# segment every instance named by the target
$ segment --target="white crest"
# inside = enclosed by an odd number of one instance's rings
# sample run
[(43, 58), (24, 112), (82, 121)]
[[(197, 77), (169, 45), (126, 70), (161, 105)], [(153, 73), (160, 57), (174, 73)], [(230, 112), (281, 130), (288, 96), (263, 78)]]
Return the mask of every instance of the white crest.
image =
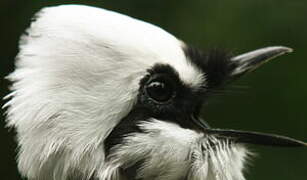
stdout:
[(89, 176), (104, 165), (104, 154), (103, 141), (121, 119), (130, 111), (136, 100), (139, 86), (139, 80), (146, 74), (146, 70), (156, 63), (167, 63), (177, 70), (181, 79), (186, 83), (195, 86), (199, 85), (204, 77), (197, 69), (187, 62), (182, 47), (183, 43), (165, 31), (153, 25), (110, 11), (97, 8), (79, 5), (65, 5), (56, 7), (45, 8), (37, 14), (36, 19), (21, 40), (20, 51), (17, 58), (16, 70), (8, 77), (13, 83), (9, 101), (6, 105), (8, 109), (8, 125), (17, 129), (19, 147), (18, 166), (22, 174), (30, 179), (65, 179), (69, 171), (73, 170)]

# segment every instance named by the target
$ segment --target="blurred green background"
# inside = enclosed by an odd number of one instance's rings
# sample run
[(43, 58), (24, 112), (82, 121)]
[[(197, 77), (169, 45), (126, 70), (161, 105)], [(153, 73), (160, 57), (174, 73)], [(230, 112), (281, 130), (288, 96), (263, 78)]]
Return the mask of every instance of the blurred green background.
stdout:
[[(303, 140), (307, 140), (307, 41), (307, 1), (301, 0), (159, 0), (146, 1), (142, 0), (90, 0), (86, 1), (32, 0), (0, 0), (1, 27), (0, 32), (0, 72), (1, 76), (0, 85), (0, 96), (2, 97), (8, 93), (7, 87), (9, 83), (2, 78), (13, 70), (14, 58), (18, 51), (18, 41), (19, 37), (28, 25), (33, 14), (43, 7), (52, 5), (73, 3), (93, 5), (117, 11), (160, 26), (186, 42), (205, 48), (212, 47), (221, 47), (231, 49), (237, 54), (265, 46), (282, 45), (294, 48), (294, 53), (278, 58), (236, 82), (225, 95), (214, 98), (211, 103), (204, 107), (203, 117), (213, 126), (228, 128), (252, 130), (276, 133), (287, 135)], [(300, 148), (296, 149), (286, 148), (254, 147), (250, 148), (258, 154), (251, 162), (246, 172), (247, 180), (282, 180), (307, 179), (307, 150)], [(13, 136), (14, 132), (5, 128), (5, 122), (3, 114), (0, 121), (1, 156), (0, 165), (1, 180), (14, 180), (21, 179), (17, 171), (15, 162), (16, 146)]]

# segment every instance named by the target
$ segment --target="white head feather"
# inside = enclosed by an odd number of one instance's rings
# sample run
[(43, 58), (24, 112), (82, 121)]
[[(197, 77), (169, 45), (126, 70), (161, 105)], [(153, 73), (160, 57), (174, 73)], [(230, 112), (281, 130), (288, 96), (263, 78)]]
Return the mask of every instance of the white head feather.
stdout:
[(178, 73), (183, 82), (197, 87), (204, 78), (197, 68), (188, 63), (182, 49), (183, 43), (170, 34), (155, 26), (111, 11), (80, 5), (65, 5), (61, 6), (45, 8), (39, 12), (27, 32), (22, 38), (16, 64), (16, 69), (8, 78), (14, 82), (12, 86), (11, 100), (6, 104), (8, 108), (8, 126), (17, 128), (19, 148), (18, 164), (19, 169), (23, 175), (31, 179), (47, 179), (51, 177), (64, 180), (70, 170), (78, 171), (89, 176), (96, 170), (102, 168), (104, 160), (104, 154), (103, 141), (123, 117), (127, 115), (136, 101), (139, 85), (139, 80), (146, 74), (146, 70), (156, 63), (166, 63), (171, 65)]
[[(205, 64), (198, 64), (192, 60), (203, 58), (193, 49), (188, 49), (193, 53), (185, 52), (189, 47), (167, 32), (153, 25), (107, 10), (81, 5), (65, 5), (61, 6), (45, 8), (39, 12), (25, 35), (21, 37), (20, 50), (16, 62), (16, 70), (7, 77), (13, 82), (11, 89), (12, 93), (7, 96), (7, 124), (17, 130), (17, 138), (19, 147), (18, 164), (20, 172), (30, 180), (42, 180), (88, 179), (92, 177), (100, 180), (123, 179), (119, 171), (136, 167), (138, 162), (145, 160), (135, 174), (138, 179), (173, 180), (183, 179), (194, 180), (244, 180), (242, 171), (247, 151), (239, 142), (283, 146), (307, 146), (304, 142), (285, 137), (261, 133), (227, 130), (216, 130), (205, 127), (206, 132), (202, 133), (180, 126), (178, 121), (163, 121), (151, 116), (145, 120), (133, 122), (141, 132), (133, 132), (126, 136), (121, 136), (122, 142), (111, 147), (112, 152), (104, 151), (108, 148), (108, 140), (124, 120), (139, 100), (140, 90), (144, 90), (144, 85), (140, 86), (140, 81), (145, 79), (155, 65), (162, 64), (169, 66), (184, 85), (193, 90), (203, 90), (228, 80), (232, 80), (258, 67), (270, 59), (292, 51), (290, 48), (280, 46), (264, 48), (231, 58), (225, 57), (220, 59), (215, 57), (211, 59), (205, 54)], [(189, 102), (179, 107), (172, 106), (178, 114), (182, 106), (189, 106)], [(247, 137), (231, 141), (227, 138)], [(198, 125), (205, 125), (190, 118)], [(222, 140), (218, 135), (228, 136)], [(221, 72), (216, 65), (222, 65)], [(182, 115), (192, 116), (184, 111)], [(194, 99), (182, 99), (190, 102)], [(176, 89), (173, 93), (180, 92)]]

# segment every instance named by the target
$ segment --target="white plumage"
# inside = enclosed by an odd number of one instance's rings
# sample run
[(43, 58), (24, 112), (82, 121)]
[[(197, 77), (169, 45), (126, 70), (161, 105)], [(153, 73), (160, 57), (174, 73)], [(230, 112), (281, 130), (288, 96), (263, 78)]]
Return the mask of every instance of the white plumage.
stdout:
[[(145, 130), (146, 134), (137, 134), (125, 138), (126, 145), (119, 147), (117, 152), (113, 154), (110, 162), (106, 163), (106, 165), (98, 176), (102, 179), (112, 179), (113, 175), (118, 174), (119, 167), (124, 167), (129, 165), (129, 163), (135, 163), (146, 156), (147, 160), (143, 165), (137, 178), (144, 179), (167, 180), (178, 180), (185, 177), (189, 180), (244, 180), (242, 172), (244, 163), (247, 156), (247, 151), (243, 146), (237, 145), (230, 145), (229, 142), (220, 142), (216, 139), (194, 131), (182, 128), (175, 124), (153, 119), (148, 122), (141, 124), (141, 128)], [(212, 142), (217, 146), (211, 147)]]
[[(165, 31), (155, 26), (111, 11), (80, 5), (65, 5), (56, 7), (45, 8), (37, 14), (36, 19), (21, 40), (20, 52), (18, 55), (16, 64), (17, 68), (8, 78), (15, 83), (12, 87), (13, 92), (9, 96), (14, 98), (7, 103), (8, 108), (8, 125), (17, 128), (20, 148), (18, 164), (23, 175), (33, 178), (38, 175), (44, 177), (53, 177), (57, 179), (63, 179), (69, 169), (75, 168), (89, 175), (96, 169), (100, 169), (104, 162), (103, 141), (120, 119), (128, 113), (135, 102), (140, 78), (146, 74), (146, 69), (150, 67), (157, 62), (165, 62), (173, 65), (179, 73), (185, 82), (197, 85), (202, 76), (192, 65), (188, 64), (181, 48), (181, 42)], [(55, 170), (50, 172), (49, 168)]]
[(206, 75), (195, 65), (189, 61), (183, 50), (186, 45), (181, 41), (165, 31), (153, 25), (111, 11), (80, 5), (64, 5), (45, 8), (37, 14), (36, 19), (21, 40), (20, 49), (16, 63), (16, 70), (7, 77), (14, 83), (11, 88), (12, 92), (8, 97), (8, 126), (16, 128), (19, 146), (18, 165), (21, 174), (31, 180), (64, 180), (69, 178), (78, 179), (87, 179), (91, 178), (100, 180), (123, 179), (119, 169), (128, 167), (146, 156), (146, 160), (136, 177), (141, 179), (174, 180), (185, 178), (191, 180), (244, 180), (242, 172), (246, 151), (242, 145), (224, 141), (218, 141), (215, 137), (189, 129), (182, 128), (176, 123), (163, 121), (153, 118), (146, 122), (141, 122), (139, 126), (145, 133), (136, 132), (124, 138), (124, 144), (115, 146), (108, 159), (105, 158), (104, 141), (121, 119), (128, 115), (137, 101), (141, 79), (148, 74), (148, 69), (157, 64), (169, 64), (178, 74), (180, 79), (185, 85), (195, 89), (201, 88), (206, 82)]

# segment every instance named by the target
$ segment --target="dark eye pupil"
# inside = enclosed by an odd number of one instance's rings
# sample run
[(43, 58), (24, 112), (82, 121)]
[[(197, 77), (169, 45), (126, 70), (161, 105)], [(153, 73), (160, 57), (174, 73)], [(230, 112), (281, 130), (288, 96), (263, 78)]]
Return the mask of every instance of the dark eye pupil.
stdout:
[(165, 82), (159, 81), (152, 81), (147, 85), (146, 89), (148, 96), (156, 101), (160, 102), (164, 102), (169, 100), (172, 96), (173, 94), (173, 87), (169, 84)]

